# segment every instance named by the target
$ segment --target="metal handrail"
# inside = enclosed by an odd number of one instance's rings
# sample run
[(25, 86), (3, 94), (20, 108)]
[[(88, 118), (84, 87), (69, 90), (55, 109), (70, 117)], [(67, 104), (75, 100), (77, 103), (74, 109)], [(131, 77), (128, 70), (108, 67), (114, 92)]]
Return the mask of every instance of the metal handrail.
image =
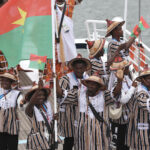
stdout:
[[(106, 25), (107, 25), (106, 21), (102, 20), (86, 20), (85, 24), (87, 31), (88, 35), (88, 39), (91, 40), (95, 40), (101, 37), (105, 37), (102, 33), (106, 34), (107, 29)], [(146, 62), (147, 60), (150, 64), (150, 57), (147, 56), (146, 53), (150, 52), (150, 48), (145, 44), (142, 41), (141, 43), (144, 48), (145, 53), (144, 53), (140, 51), (140, 55), (141, 54), (146, 58)], [(128, 40), (127, 37), (129, 37), (131, 34), (131, 32), (126, 29), (124, 30), (125, 38), (126, 42)], [(130, 52), (134, 54), (134, 57), (139, 58), (139, 55), (130, 50)], [(105, 27), (101, 28), (97, 28), (97, 24), (103, 25)], [(91, 33), (90, 30), (90, 23), (93, 27), (93, 31)], [(139, 51), (139, 48), (135, 45), (133, 43), (133, 47)], [(139, 64), (133, 60), (132, 61), (133, 63), (137, 65)], [(139, 60), (145, 63), (146, 63), (145, 61), (140, 58)], [(136, 41), (137, 42), (138, 42), (137, 38)]]

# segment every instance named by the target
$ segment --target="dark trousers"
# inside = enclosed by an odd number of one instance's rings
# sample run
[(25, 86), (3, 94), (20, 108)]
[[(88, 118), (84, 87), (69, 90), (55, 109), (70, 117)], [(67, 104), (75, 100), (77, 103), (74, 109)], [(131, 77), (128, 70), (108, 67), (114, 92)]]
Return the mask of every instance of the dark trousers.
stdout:
[(0, 133), (0, 150), (17, 150), (18, 144), (18, 135), (11, 135), (7, 133)]
[(122, 124), (117, 124), (112, 122), (111, 124), (112, 130), (113, 139), (112, 139), (115, 144), (117, 148), (117, 150), (129, 150), (129, 146), (128, 148), (125, 144), (125, 139), (127, 135), (127, 124), (121, 125)]
[(66, 139), (65, 137), (63, 148), (63, 150), (72, 150), (74, 143), (74, 138), (72, 137), (67, 137)]

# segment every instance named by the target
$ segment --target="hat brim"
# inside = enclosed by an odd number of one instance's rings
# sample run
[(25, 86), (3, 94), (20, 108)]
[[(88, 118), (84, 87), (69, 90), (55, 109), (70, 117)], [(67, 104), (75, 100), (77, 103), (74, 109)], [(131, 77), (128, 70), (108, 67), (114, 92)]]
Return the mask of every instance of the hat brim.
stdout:
[(125, 21), (121, 21), (123, 22), (119, 22), (116, 24), (108, 31), (107, 32), (105, 37), (107, 37), (111, 35), (110, 33), (117, 27), (120, 25), (122, 25), (120, 26), (124, 25)]
[(103, 41), (99, 48), (97, 50), (94, 54), (89, 54), (89, 58), (91, 59), (92, 58), (98, 54), (98, 52), (100, 52), (104, 46), (105, 42), (104, 38)]
[(25, 96), (25, 100), (29, 102), (31, 97), (34, 93), (36, 90), (44, 90), (47, 94), (47, 96), (50, 95), (51, 91), (49, 88), (35, 88), (37, 89), (33, 89), (26, 94)]
[(104, 81), (98, 82), (97, 80), (89, 79), (84, 79), (86, 80), (81, 80), (81, 82), (84, 86), (88, 87), (87, 86), (89, 82), (94, 82), (99, 84), (100, 86), (105, 87), (104, 83), (102, 82)]
[(5, 74), (0, 74), (0, 78), (1, 77), (7, 78), (15, 82), (16, 81), (18, 80), (12, 75), (7, 73), (3, 73)]
[(68, 64), (68, 68), (72, 70), (73, 70), (73, 63), (76, 61), (80, 60), (86, 63), (87, 64), (86, 71), (90, 70), (91, 68), (91, 63), (88, 59), (84, 58), (75, 58), (71, 60), (70, 60)]
[[(131, 62), (127, 62), (129, 63), (124, 66), (120, 67), (119, 68), (119, 64), (118, 62), (118, 67), (113, 67), (111, 64), (110, 69), (112, 71), (113, 71), (117, 70), (122, 69), (131, 65)], [(121, 65), (120, 64), (120, 66), (121, 66)]]
[(141, 81), (141, 78), (146, 76), (150, 75), (150, 72), (149, 71), (148, 73), (141, 75), (135, 79), (138, 81)]

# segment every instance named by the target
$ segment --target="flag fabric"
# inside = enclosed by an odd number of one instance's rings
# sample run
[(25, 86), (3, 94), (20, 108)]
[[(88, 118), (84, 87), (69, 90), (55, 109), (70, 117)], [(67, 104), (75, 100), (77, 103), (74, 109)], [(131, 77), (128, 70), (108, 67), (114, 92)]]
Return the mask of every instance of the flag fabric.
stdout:
[(131, 37), (135, 37), (135, 38), (140, 34), (137, 32), (137, 28), (140, 26), (136, 25), (134, 28), (132, 34), (131, 32)]
[(150, 27), (144, 19), (143, 16), (141, 16), (139, 26), (141, 30), (144, 30), (146, 28), (150, 28)]
[(133, 37), (137, 37), (139, 33), (137, 31), (138, 26), (142, 31), (146, 29), (146, 28), (150, 28), (150, 27), (144, 19), (142, 15), (140, 19), (139, 25), (136, 25), (133, 30), (133, 31), (130, 36)]
[(22, 60), (29, 59), (31, 53), (35, 54), (39, 56), (47, 56), (47, 58), (52, 58), (52, 19), (51, 4), (51, 0), (9, 0), (0, 10), (0, 49), (4, 54), (8, 62), (9, 67), (13, 67), (17, 65), (21, 59)]
[(40, 70), (44, 70), (46, 61), (47, 60), (47, 56), (40, 56), (33, 54), (31, 54), (30, 57), (30, 63), (29, 67), (32, 68), (39, 69)]

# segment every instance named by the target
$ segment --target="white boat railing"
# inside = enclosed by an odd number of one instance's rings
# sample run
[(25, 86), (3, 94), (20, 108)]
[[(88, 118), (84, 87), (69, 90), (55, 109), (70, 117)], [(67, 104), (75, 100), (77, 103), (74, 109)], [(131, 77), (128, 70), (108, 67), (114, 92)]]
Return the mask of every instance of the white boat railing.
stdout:
[[(101, 38), (105, 38), (106, 33), (107, 29), (107, 25), (106, 21), (102, 20), (86, 20), (85, 24), (87, 31), (88, 40), (95, 40)], [(134, 54), (134, 61), (133, 59), (131, 60), (137, 67), (139, 64), (139, 60), (141, 63), (141, 61), (147, 64), (150, 64), (150, 56), (147, 55), (150, 53), (150, 48), (142, 42), (139, 43), (142, 44), (142, 45), (144, 49), (144, 54), (141, 50), (139, 54), (139, 47), (137, 45), (133, 44), (133, 46), (135, 49), (135, 51), (134, 52), (130, 50), (131, 53)], [(126, 29), (124, 31), (125, 37), (124, 41), (128, 40), (128, 39), (131, 34), (131, 32)], [(144, 60), (140, 58), (139, 59), (139, 55), (143, 55), (144, 58), (145, 56), (145, 60)], [(110, 37), (106, 39), (108, 40), (106, 41), (109, 41)], [(138, 43), (138, 39), (136, 39), (137, 44)], [(140, 69), (144, 69), (141, 67), (140, 65)], [(108, 43), (109, 42), (106, 42), (106, 46)], [(123, 28), (124, 30), (124, 27)]]

